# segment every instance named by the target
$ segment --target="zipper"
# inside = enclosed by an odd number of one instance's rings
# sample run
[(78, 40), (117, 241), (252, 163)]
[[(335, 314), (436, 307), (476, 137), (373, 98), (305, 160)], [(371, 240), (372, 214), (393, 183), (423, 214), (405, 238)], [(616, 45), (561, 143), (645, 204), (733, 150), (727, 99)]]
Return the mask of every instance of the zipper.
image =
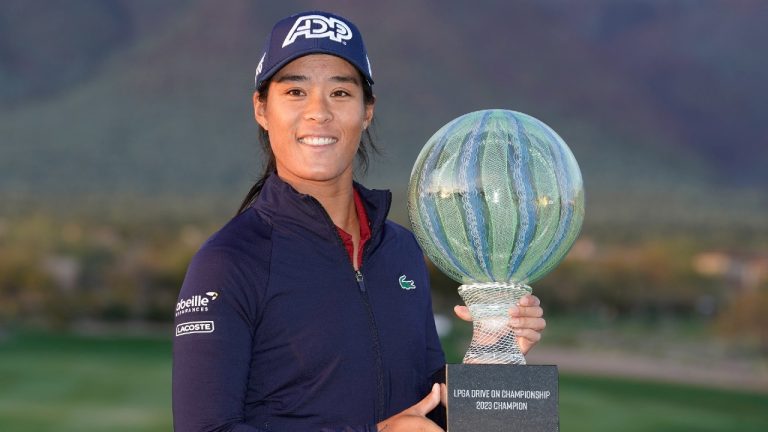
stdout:
[(360, 270), (356, 270), (355, 273), (355, 277), (359, 288), (361, 292), (365, 292), (366, 290), (364, 282), (363, 274)]
[(377, 395), (375, 421), (377, 423), (384, 420), (385, 402), (385, 393), (383, 363), (379, 333), (376, 325), (372, 307), (370, 301), (365, 285), (362, 271), (363, 265), (370, 249), (370, 242), (379, 231), (372, 231), (370, 240), (365, 244), (359, 269), (354, 269), (354, 265), (349, 259), (346, 249), (333, 221), (319, 202), (313, 197), (309, 196), (310, 201), (318, 208), (325, 219), (329, 227), (333, 230), (334, 236), (345, 261), (350, 263), (359, 292), (367, 313), (370, 333), (371, 333), (377, 382)]
[(372, 307), (370, 303), (369, 297), (365, 287), (363, 273), (359, 270), (355, 270), (355, 277), (358, 284), (360, 294), (366, 309), (368, 315), (369, 329), (371, 330), (372, 342), (374, 353), (375, 368), (377, 377), (377, 400), (376, 423), (384, 419), (385, 388), (384, 383), (384, 377), (382, 356), (381, 347), (378, 330), (376, 325)]

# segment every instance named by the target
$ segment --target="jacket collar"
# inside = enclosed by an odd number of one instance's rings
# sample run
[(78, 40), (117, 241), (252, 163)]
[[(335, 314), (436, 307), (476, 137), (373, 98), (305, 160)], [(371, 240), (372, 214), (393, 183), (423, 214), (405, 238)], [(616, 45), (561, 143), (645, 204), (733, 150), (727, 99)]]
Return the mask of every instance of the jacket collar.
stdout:
[[(312, 231), (324, 237), (335, 239), (338, 235), (335, 226), (321, 204), (312, 196), (300, 193), (274, 173), (265, 180), (264, 185), (252, 207), (274, 225), (283, 225), (289, 228), (304, 229)], [(391, 193), (387, 190), (371, 190), (354, 181), (354, 186), (362, 199), (371, 227), (371, 243), (378, 243), (379, 237), (387, 217), (391, 203)]]

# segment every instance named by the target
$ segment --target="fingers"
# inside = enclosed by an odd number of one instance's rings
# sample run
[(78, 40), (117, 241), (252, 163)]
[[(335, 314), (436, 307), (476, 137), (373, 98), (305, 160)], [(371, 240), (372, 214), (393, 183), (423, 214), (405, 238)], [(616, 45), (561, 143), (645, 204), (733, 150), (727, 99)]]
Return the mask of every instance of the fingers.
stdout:
[(542, 330), (545, 326), (543, 319), (539, 320), (530, 320), (530, 318), (539, 319), (543, 316), (543, 310), (540, 306), (540, 300), (535, 296), (528, 294), (521, 298), (517, 306), (512, 306), (509, 311), (509, 316), (511, 317), (510, 324), (511, 327), (527, 327)]
[(512, 317), (530, 317), (537, 318), (543, 316), (543, 309), (539, 306), (532, 306), (528, 307), (522, 306), (511, 306), (508, 314)]
[(518, 303), (518, 305), (523, 306), (539, 306), (540, 304), (540, 299), (534, 295), (530, 294), (526, 294), (525, 296), (521, 297), (521, 298)]
[(518, 306), (512, 306), (509, 311), (510, 320), (509, 321), (509, 327), (516, 329), (530, 329), (541, 332), (546, 326), (546, 322), (543, 317), (544, 312), (540, 305), (540, 300), (535, 296), (529, 294), (522, 297)]
[(531, 329), (515, 329), (514, 332), (517, 338), (518, 345), (523, 355), (525, 355), (530, 351), (532, 347), (538, 343), (541, 338), (541, 333)]
[(440, 385), (435, 382), (429, 394), (423, 399), (409, 408), (377, 424), (377, 430), (391, 432), (405, 431), (410, 432), (418, 431), (431, 432), (444, 432), (441, 428), (427, 418), (426, 415), (434, 409), (441, 401), (442, 393), (447, 397), (447, 390), (444, 390), (444, 385)]
[(510, 316), (539, 317), (543, 316), (543, 310), (540, 306), (540, 299), (532, 294), (528, 294), (520, 298), (517, 306), (510, 307)]
[[(517, 306), (512, 306), (509, 311), (509, 315), (511, 319), (510, 327), (524, 327), (542, 330), (546, 325), (542, 317), (544, 313), (543, 308), (540, 307), (540, 300), (535, 296), (531, 294), (527, 294), (521, 298)], [(456, 305), (454, 309), (455, 314), (461, 319), (467, 321), (472, 321), (472, 317), (468, 307)], [(517, 324), (511, 324), (516, 319), (518, 319)]]
[(541, 338), (541, 332), (526, 328), (521, 329), (514, 329), (513, 331), (517, 338), (523, 338), (534, 344), (538, 342)]
[(531, 329), (537, 331), (543, 331), (546, 327), (546, 320), (543, 318), (511, 318), (508, 322), (508, 327), (515, 329)]
[[(510, 318), (508, 322), (508, 326), (518, 338), (518, 342), (522, 352), (526, 354), (532, 347), (538, 343), (541, 338), (541, 333), (546, 327), (546, 322), (543, 316), (544, 312), (539, 298), (531, 294), (528, 294), (520, 298), (518, 305), (510, 307), (508, 314)], [(459, 318), (466, 321), (472, 321), (472, 317), (469, 309), (465, 306), (454, 306), (454, 312)], [(445, 405), (446, 396), (442, 396), (442, 400)]]
[[(543, 316), (544, 312), (540, 306), (540, 300), (535, 296), (529, 294), (521, 298), (518, 306), (512, 306), (509, 311), (510, 317), (515, 318), (519, 317), (522, 318), (539, 318)], [(468, 307), (456, 305), (454, 309), (455, 314), (461, 319), (467, 321), (472, 321), (472, 317)]]
[(457, 316), (461, 319), (467, 321), (472, 321), (472, 318), (468, 307), (464, 306), (458, 306), (458, 305), (454, 307), (454, 311)]
[(440, 401), (443, 406), (447, 406), (447, 400), (448, 396), (447, 389), (447, 385), (441, 382), (440, 387)]
[(546, 322), (543, 316), (543, 310), (540, 306), (540, 300), (534, 295), (529, 294), (522, 297), (516, 307), (511, 307), (509, 313), (510, 319), (508, 325), (517, 337), (521, 350), (525, 355), (531, 348), (541, 340), (541, 333), (546, 327)]
[(425, 416), (435, 408), (440, 403), (441, 399), (441, 389), (439, 384), (435, 383), (432, 388), (429, 394), (423, 399), (411, 407), (409, 411), (412, 411), (408, 414), (412, 414), (421, 416)]

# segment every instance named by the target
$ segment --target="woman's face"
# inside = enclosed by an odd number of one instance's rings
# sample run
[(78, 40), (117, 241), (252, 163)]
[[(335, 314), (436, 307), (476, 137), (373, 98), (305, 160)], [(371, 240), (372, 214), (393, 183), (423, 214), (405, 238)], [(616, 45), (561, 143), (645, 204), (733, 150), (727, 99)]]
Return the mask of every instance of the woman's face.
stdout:
[(360, 73), (349, 63), (339, 57), (323, 54), (312, 54), (293, 60), (276, 73), (270, 82), (266, 102), (259, 101), (258, 94), (253, 95), (256, 120), (268, 133), (272, 149), (275, 156), (278, 175), (291, 184), (313, 182), (352, 181), (353, 163), (360, 141), (362, 132), (369, 124), (373, 115), (373, 104), (365, 105)]

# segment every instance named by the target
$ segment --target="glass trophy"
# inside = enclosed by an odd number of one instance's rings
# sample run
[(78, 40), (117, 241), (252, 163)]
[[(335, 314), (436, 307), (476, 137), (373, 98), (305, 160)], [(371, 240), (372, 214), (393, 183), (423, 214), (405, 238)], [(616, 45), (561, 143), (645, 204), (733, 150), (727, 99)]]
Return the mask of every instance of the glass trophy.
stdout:
[(508, 326), (509, 310), (522, 296), (531, 292), (530, 284), (547, 274), (565, 257), (580, 231), (584, 214), (584, 194), (581, 174), (575, 158), (561, 137), (543, 122), (520, 112), (495, 109), (473, 112), (454, 119), (435, 133), (422, 149), (412, 170), (408, 194), (409, 215), (413, 231), (424, 252), (438, 268), (461, 285), (458, 290), (473, 318), (473, 337), (462, 364), (447, 365), (446, 376), (448, 388), (448, 432), (514, 430), (559, 430), (557, 366), (527, 366), (514, 334)]

